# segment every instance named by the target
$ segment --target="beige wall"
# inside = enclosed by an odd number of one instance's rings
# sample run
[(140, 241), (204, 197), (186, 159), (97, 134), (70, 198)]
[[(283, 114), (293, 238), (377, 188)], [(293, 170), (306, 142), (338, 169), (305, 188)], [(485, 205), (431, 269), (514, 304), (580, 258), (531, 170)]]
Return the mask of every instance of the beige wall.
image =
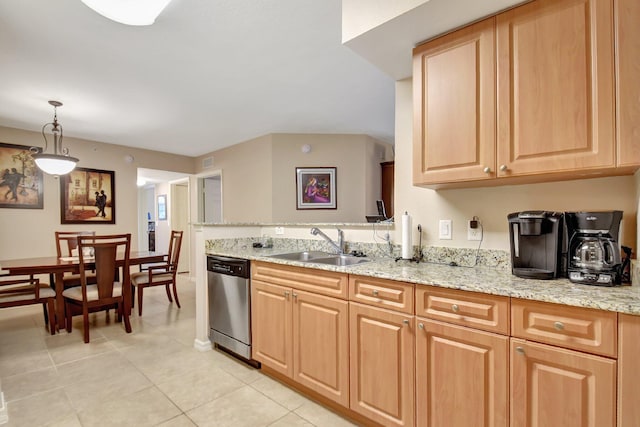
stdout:
[[(408, 211), (413, 217), (413, 225), (421, 224), (424, 230), (423, 241), (428, 245), (456, 247), (477, 247), (477, 242), (466, 240), (466, 223), (472, 216), (477, 215), (483, 224), (484, 232), (483, 248), (509, 250), (507, 213), (526, 210), (550, 210), (563, 211), (586, 210), (611, 210), (616, 209), (624, 211), (624, 235), (621, 243), (637, 249), (636, 234), (636, 220), (638, 205), (638, 189), (640, 178), (631, 176), (591, 179), (541, 184), (436, 191), (413, 186), (411, 173), (412, 145), (412, 84), (410, 78), (396, 83), (396, 133), (395, 202), (396, 212)], [(440, 219), (453, 219), (453, 240), (438, 240), (438, 223)], [(401, 228), (396, 226), (395, 242), (399, 242), (401, 238)], [(414, 229), (414, 243), (418, 235)]]
[[(59, 181), (52, 176), (44, 174), (44, 209), (0, 209), (0, 259), (9, 259), (55, 255), (55, 247), (54, 230), (94, 230), (100, 233), (132, 233), (132, 246), (137, 250), (138, 242), (138, 189), (136, 183), (138, 167), (193, 173), (193, 158), (96, 142), (64, 137), (63, 145), (69, 148), (71, 155), (80, 158), (79, 167), (91, 168), (115, 171), (116, 217), (116, 225), (60, 225), (60, 198)], [(41, 133), (0, 127), (0, 142), (31, 146), (43, 146)], [(126, 154), (134, 157), (134, 162), (128, 163), (125, 159)]]
[[(272, 134), (229, 147), (197, 158), (196, 164), (201, 165), (203, 159), (210, 157), (214, 159), (211, 171), (219, 170), (222, 174), (223, 196), (223, 222), (365, 222), (365, 214), (371, 214), (376, 212), (375, 200), (380, 197), (380, 162), (387, 160), (391, 154), (390, 146), (365, 135), (317, 134)], [(337, 210), (296, 210), (296, 190), (295, 167), (325, 167), (336, 166), (337, 196)], [(306, 143), (311, 146), (311, 153), (303, 153), (301, 149)], [(208, 170), (200, 168), (198, 174), (206, 174)]]

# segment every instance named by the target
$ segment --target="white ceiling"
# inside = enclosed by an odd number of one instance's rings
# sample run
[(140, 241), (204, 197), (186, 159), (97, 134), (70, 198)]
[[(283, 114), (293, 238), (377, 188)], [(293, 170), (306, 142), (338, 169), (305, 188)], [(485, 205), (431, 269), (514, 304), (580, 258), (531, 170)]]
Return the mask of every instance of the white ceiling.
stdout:
[(193, 156), (200, 155), (268, 133), (363, 133), (393, 143), (394, 129), (394, 80), (341, 44), (341, 0), (173, 0), (151, 27), (130, 27), (110, 21), (92, 11), (78, 0), (0, 0), (0, 125), (36, 131), (52, 119), (53, 109), (47, 103), (50, 98), (64, 102), (57, 114), (67, 136)]

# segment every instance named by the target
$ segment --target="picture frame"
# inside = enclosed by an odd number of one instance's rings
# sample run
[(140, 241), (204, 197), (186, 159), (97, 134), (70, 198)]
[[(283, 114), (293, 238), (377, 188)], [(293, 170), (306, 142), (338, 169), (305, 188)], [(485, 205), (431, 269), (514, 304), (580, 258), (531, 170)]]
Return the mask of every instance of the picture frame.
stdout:
[(97, 224), (115, 224), (116, 211), (115, 204), (115, 172), (113, 171), (85, 168), (76, 168), (68, 174), (59, 177), (61, 202), (60, 206), (61, 218), (61, 224)]
[(163, 195), (158, 195), (157, 198), (157, 217), (159, 221), (167, 220), (167, 197), (164, 193)]
[(337, 209), (337, 184), (336, 179), (337, 167), (296, 167), (296, 210), (321, 209)]
[(0, 208), (37, 209), (43, 209), (44, 189), (43, 173), (36, 165), (32, 155), (41, 152), (42, 148), (6, 143), (0, 143)]

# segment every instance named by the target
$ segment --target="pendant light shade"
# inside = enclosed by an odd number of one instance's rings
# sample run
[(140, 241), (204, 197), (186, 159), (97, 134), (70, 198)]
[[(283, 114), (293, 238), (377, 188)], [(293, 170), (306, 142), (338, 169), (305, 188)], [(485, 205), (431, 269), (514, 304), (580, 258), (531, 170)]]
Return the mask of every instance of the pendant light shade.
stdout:
[[(41, 152), (32, 155), (37, 166), (45, 173), (58, 176), (67, 174), (74, 169), (79, 159), (69, 156), (68, 149), (62, 147), (63, 132), (62, 127), (57, 120), (57, 107), (62, 106), (62, 103), (58, 101), (48, 101), (54, 108), (54, 118), (53, 122), (45, 124), (42, 129), (42, 134), (45, 141), (45, 145)], [(46, 128), (51, 126), (51, 131), (53, 135), (53, 140), (54, 150), (53, 154), (47, 154), (48, 141), (45, 132)]]
[(122, 24), (136, 26), (143, 26), (152, 25), (157, 17), (171, 0), (81, 0), (84, 4), (106, 18)]

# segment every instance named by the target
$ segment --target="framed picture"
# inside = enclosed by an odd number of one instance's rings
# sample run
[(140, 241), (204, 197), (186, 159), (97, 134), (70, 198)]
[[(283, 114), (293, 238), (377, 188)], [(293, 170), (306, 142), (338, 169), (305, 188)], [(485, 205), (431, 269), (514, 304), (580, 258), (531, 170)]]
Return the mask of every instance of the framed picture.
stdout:
[(297, 210), (310, 209), (337, 209), (336, 177), (336, 167), (296, 167), (296, 174)]
[(157, 198), (157, 204), (158, 220), (162, 221), (163, 220), (167, 220), (167, 202), (166, 195), (158, 195)]
[(0, 208), (43, 209), (43, 173), (36, 165), (31, 155), (41, 151), (40, 147), (32, 150), (29, 146), (0, 143)]
[(114, 171), (81, 168), (77, 168), (66, 175), (60, 176), (61, 214), (61, 224), (67, 224), (100, 223), (115, 224), (115, 175)]

